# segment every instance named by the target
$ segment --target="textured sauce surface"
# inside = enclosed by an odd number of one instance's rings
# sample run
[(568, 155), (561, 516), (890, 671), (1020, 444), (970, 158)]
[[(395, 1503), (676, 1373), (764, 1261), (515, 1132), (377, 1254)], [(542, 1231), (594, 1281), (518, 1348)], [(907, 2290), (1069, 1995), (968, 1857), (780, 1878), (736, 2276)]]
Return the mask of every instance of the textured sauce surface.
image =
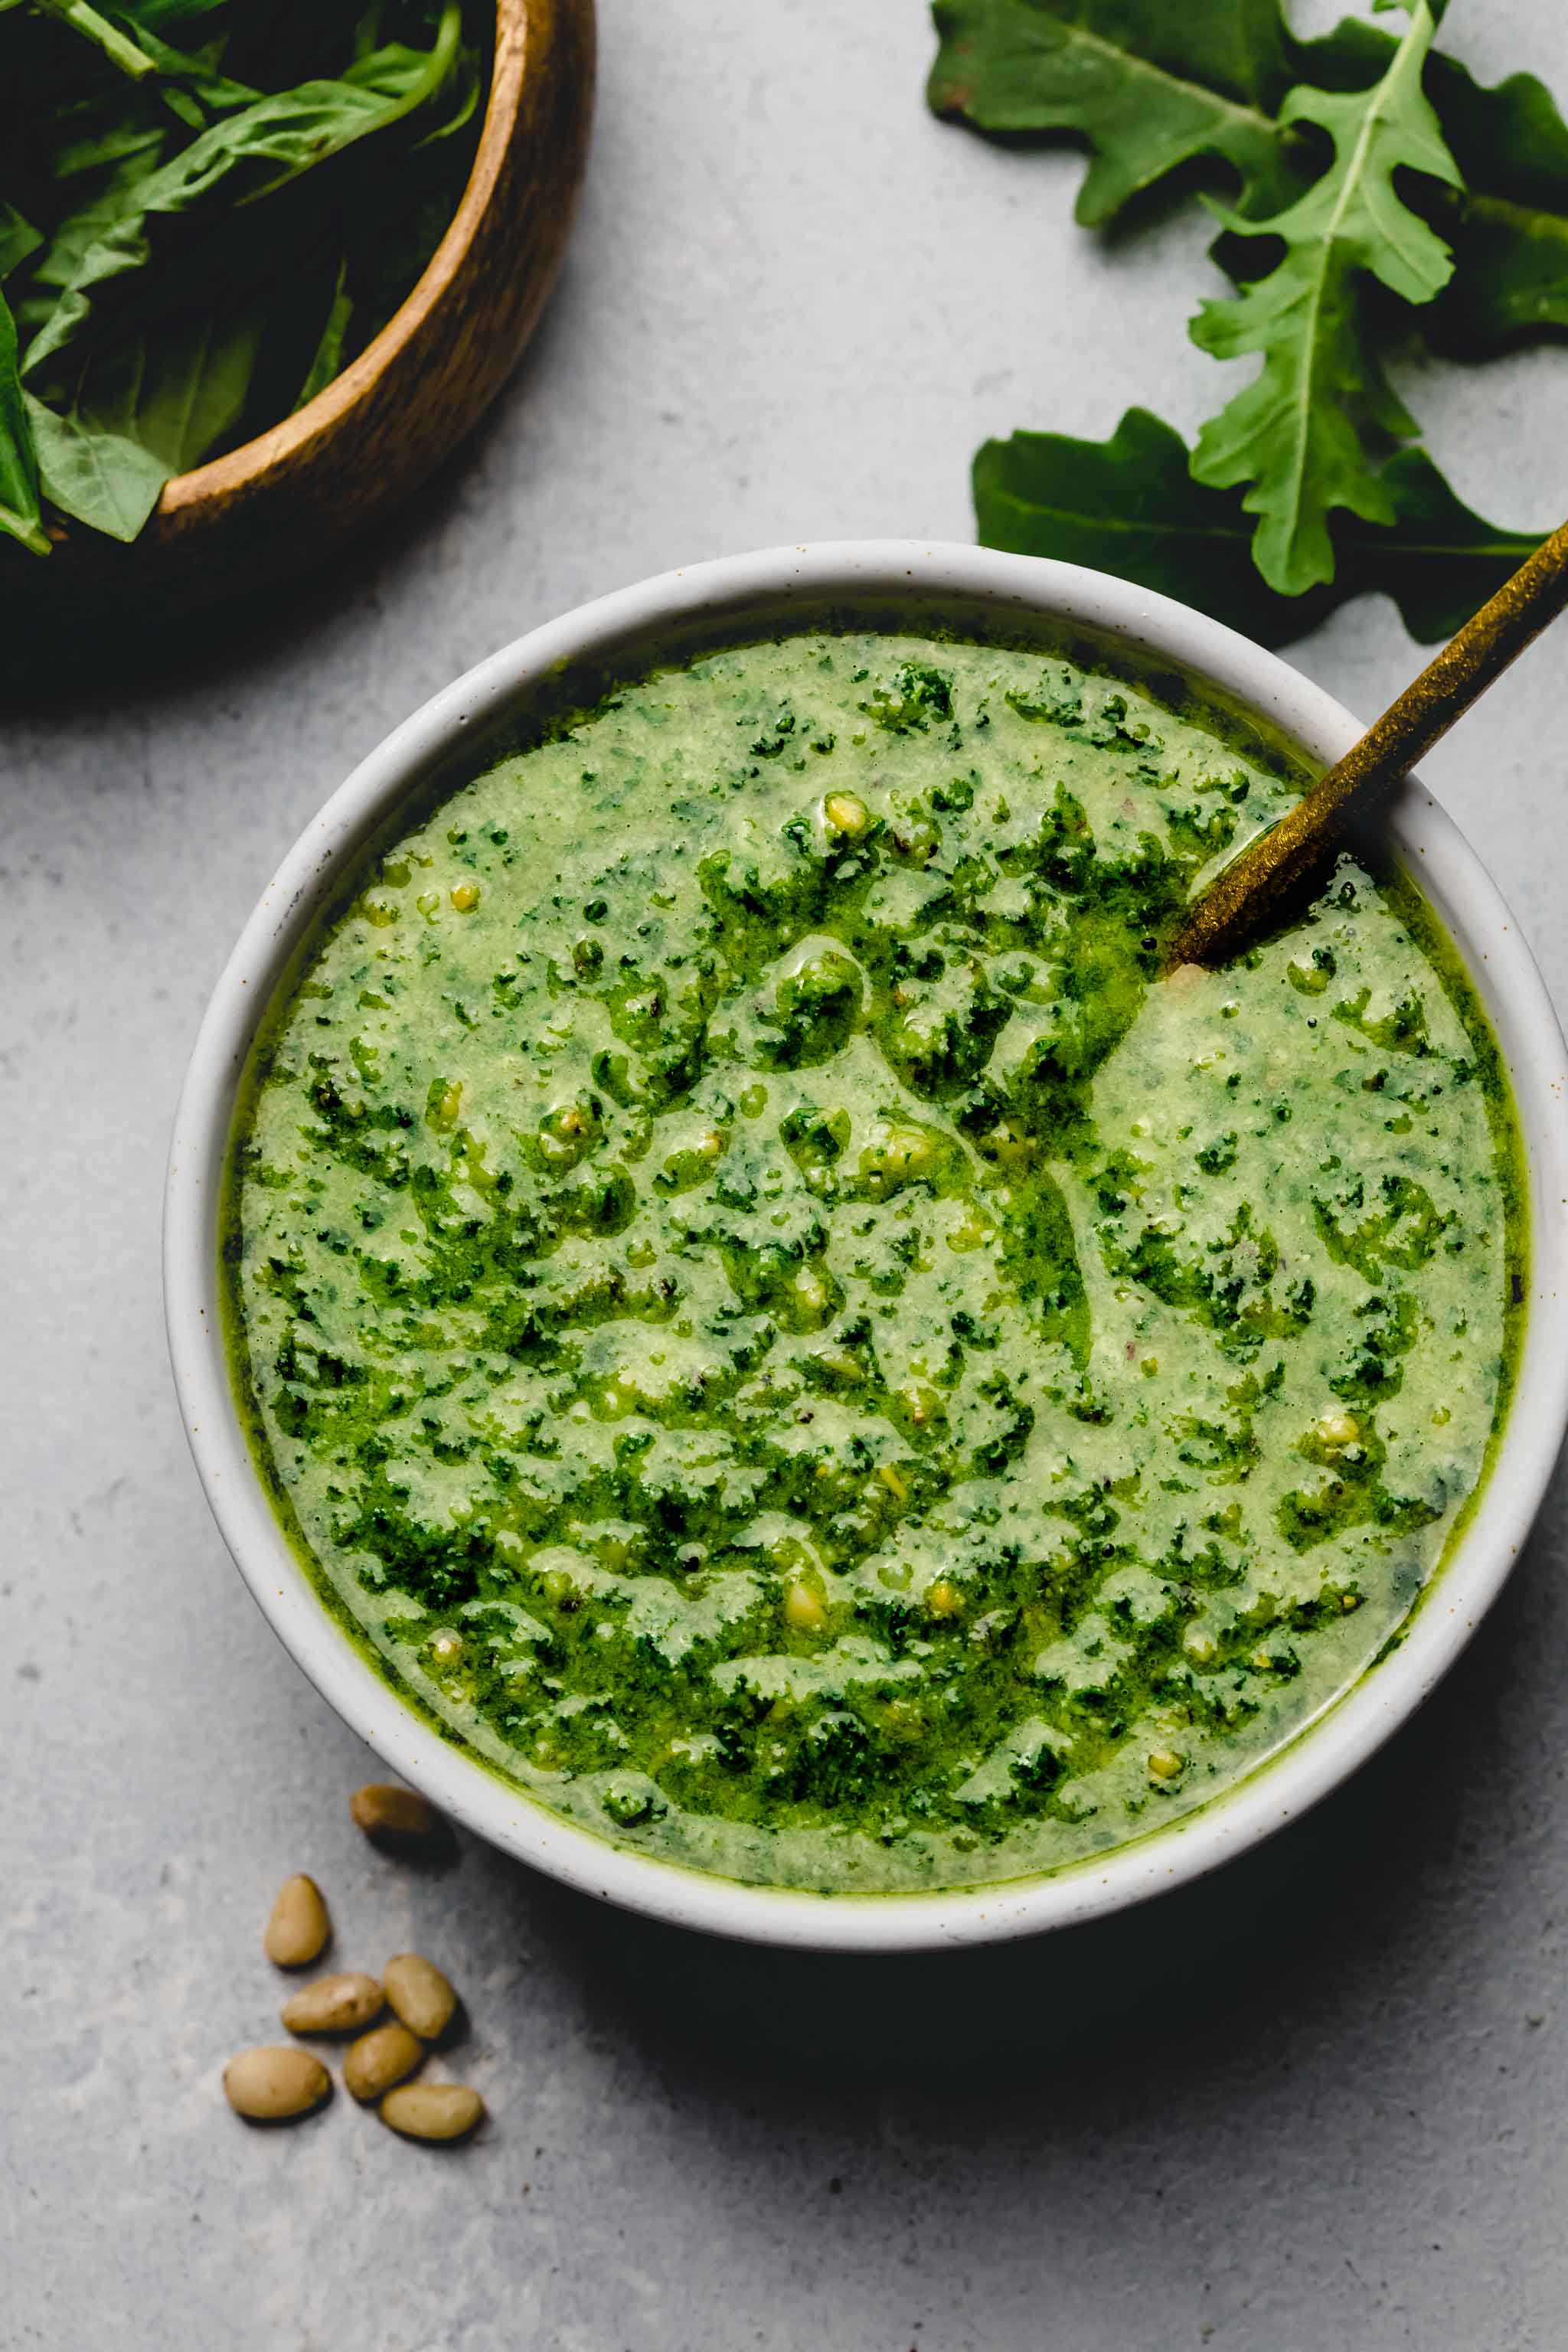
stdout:
[(1512, 1113), (1481, 1012), (1411, 886), (1344, 860), (1304, 921), (1226, 972), (1160, 978), (1159, 938), (1210, 862), (1294, 799), (1300, 782), (1219, 730), (1055, 657), (942, 640), (822, 635), (730, 650), (642, 680), (463, 787), (378, 861), (265, 1030), (237, 1130), (226, 1248), (235, 1373), (280, 1515), (323, 1591), (413, 1701), (545, 1803), (617, 1842), (738, 1877), (834, 1890), (954, 1885), (1061, 1864), (1164, 1824), (1235, 1780), (1352, 1684), (1400, 1629), (1479, 1482), (1508, 1393), (1524, 1251)]

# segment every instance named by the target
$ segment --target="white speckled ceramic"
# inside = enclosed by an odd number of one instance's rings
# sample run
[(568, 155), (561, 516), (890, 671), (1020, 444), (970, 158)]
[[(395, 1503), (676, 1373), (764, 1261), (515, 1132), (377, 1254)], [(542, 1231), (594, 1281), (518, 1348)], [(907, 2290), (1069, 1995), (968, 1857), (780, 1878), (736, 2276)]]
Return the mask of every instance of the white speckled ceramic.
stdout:
[(1415, 779), (1405, 783), (1388, 818), (1394, 841), (1447, 926), (1490, 1014), (1511, 1078), (1530, 1164), (1531, 1308), (1517, 1395), (1491, 1478), (1462, 1540), (1395, 1652), (1244, 1782), (1204, 1809), (1099, 1859), (1005, 1885), (925, 1895), (828, 1896), (738, 1885), (625, 1851), (562, 1821), (435, 1734), (395, 1695), (328, 1616), (288, 1547), (253, 1466), (232, 1397), (217, 1318), (219, 1181), (238, 1082), (259, 1016), (319, 911), (338, 891), (345, 867), (461, 744), (505, 722), (563, 668), (634, 664), (646, 651), (754, 618), (760, 635), (834, 609), (952, 620), (964, 610), (1020, 629), (1033, 617), (1108, 640), (1156, 668), (1184, 671), (1259, 716), (1326, 766), (1362, 731), (1356, 720), (1284, 662), (1194, 611), (1100, 573), (968, 547), (854, 541), (764, 551), (670, 573), (605, 598), (531, 634), (469, 672), (399, 728), (342, 786), (289, 855), (243, 931), (203, 1021), (175, 1122), (165, 1208), (165, 1302), (176, 1388), (197, 1467), (222, 1532), (252, 1593), (287, 1646), (329, 1702), (397, 1772), (500, 1849), (580, 1888), (676, 1923), (762, 1942), (867, 1951), (941, 1948), (1058, 1927), (1142, 1900), (1211, 1869), (1299, 1814), (1354, 1769), (1410, 1714), (1454, 1661), (1500, 1590), (1531, 1528), (1568, 1421), (1568, 1363), (1555, 1304), (1568, 1283), (1568, 1054), (1533, 960), (1479, 859)]

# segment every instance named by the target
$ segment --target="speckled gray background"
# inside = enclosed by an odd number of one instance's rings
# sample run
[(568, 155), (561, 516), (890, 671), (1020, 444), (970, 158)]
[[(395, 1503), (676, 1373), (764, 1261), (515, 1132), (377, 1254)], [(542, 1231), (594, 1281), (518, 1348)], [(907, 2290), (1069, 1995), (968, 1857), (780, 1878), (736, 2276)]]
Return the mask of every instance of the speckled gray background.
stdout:
[[(0, 1281), (0, 1724), (9, 1753), (0, 1809), (0, 2344), (70, 2352), (1144, 2352), (1211, 2343), (1246, 2352), (1505, 2351), (1568, 2346), (1568, 1823), (1563, 1484), (1504, 1601), (1448, 1686), (1392, 1752), (1317, 1818), (1217, 1883), (1079, 1938), (932, 1963), (769, 1958), (631, 1923), (468, 1845), (451, 1874), (412, 1879), (363, 1847), (342, 1802), (369, 1763), (273, 1642), (230, 1569), (196, 1486), (170, 1393), (160, 1319), (157, 1223), (167, 1124), (193, 1030), (225, 951), (278, 856), (347, 767), (434, 688), (534, 621), (675, 562), (774, 541), (869, 532), (968, 538), (967, 455), (984, 434), (1035, 423), (1102, 435), (1134, 398), (1192, 425), (1216, 397), (1215, 370), (1184, 338), (1206, 235), (1192, 210), (1100, 246), (1069, 225), (1077, 161), (1003, 154), (928, 120), (920, 100), (930, 41), (919, 0), (603, 0), (604, 72), (592, 184), (563, 288), (523, 374), (424, 507), (353, 562), (159, 678), (95, 693), (87, 646), (71, 698), (9, 710), (0, 738), (0, 1137), (8, 1216)], [(277, 1995), (257, 1938), (275, 1884), (305, 1866), (330, 1889), (349, 1963), (416, 1942), (450, 1966), (474, 2017), (463, 2065), (493, 2103), (488, 2135), (457, 2158), (406, 2148), (345, 2102), (293, 2134), (249, 2134), (223, 2107), (218, 2075), (233, 2046), (265, 2035)], [(1564, 644), (1541, 647), (1428, 771), (1510, 894), (1563, 1003)], [(1467, 371), (1426, 364), (1409, 389), (1458, 488), (1503, 521), (1551, 523), (1568, 507), (1562, 351)], [(1310, 673), (1370, 716), (1415, 659), (1389, 606), (1355, 605), (1299, 650)], [(1568, 89), (1568, 52), (1555, 0), (1455, 6), (1447, 39), (1487, 79), (1529, 66)]]

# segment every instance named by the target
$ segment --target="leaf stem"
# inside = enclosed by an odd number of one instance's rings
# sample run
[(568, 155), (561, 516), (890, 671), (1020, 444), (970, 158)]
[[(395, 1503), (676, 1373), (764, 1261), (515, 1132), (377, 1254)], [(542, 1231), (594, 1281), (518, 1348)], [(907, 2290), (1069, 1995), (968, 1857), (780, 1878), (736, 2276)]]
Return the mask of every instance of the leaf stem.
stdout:
[(156, 61), (84, 0), (31, 0), (31, 5), (42, 15), (52, 16), (92, 43), (116, 68), (133, 80), (140, 81), (159, 71)]

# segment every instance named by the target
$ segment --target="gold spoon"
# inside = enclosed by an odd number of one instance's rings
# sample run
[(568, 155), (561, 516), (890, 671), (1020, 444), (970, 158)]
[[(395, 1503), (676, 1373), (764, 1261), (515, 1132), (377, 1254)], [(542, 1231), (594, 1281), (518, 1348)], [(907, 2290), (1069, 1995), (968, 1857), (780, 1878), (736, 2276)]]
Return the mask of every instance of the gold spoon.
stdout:
[(1190, 962), (1214, 967), (1237, 951), (1271, 919), (1284, 919), (1291, 898), (1352, 821), (1368, 814), (1433, 747), (1478, 698), (1568, 604), (1568, 526), (1567, 522), (1540, 546), (1348, 751), (1282, 819), (1248, 843), (1189, 907), (1169, 951), (1170, 969)]

